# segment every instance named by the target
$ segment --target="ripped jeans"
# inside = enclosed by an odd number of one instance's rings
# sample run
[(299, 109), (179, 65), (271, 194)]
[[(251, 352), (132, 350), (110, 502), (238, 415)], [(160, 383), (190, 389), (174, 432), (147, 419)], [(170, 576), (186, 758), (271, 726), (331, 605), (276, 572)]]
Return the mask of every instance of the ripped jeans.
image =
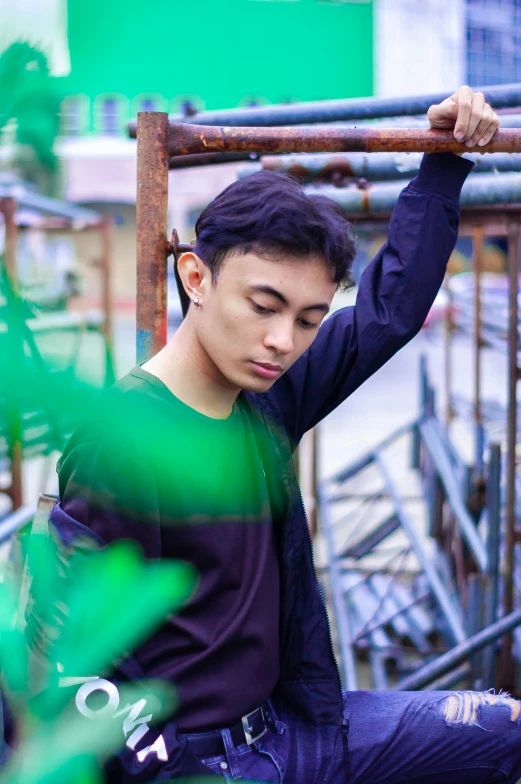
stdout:
[[(344, 693), (344, 705), (349, 716), (348, 757), (345, 761), (345, 784), (402, 784), (480, 784), (500, 782), (515, 784), (521, 777), (521, 704), (505, 695), (473, 692), (390, 692), (356, 691)], [(214, 772), (222, 775), (228, 782), (243, 779), (274, 784), (328, 784), (327, 770), (331, 764), (329, 748), (323, 732), (293, 715), (278, 714), (276, 727), (252, 746), (233, 747), (229, 739), (224, 739), (226, 754), (204, 761)]]

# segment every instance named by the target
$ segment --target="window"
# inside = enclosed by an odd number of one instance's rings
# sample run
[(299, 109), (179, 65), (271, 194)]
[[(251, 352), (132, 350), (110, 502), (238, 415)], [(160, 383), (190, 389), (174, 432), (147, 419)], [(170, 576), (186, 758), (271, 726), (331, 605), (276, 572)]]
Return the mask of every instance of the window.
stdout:
[(161, 96), (157, 94), (143, 94), (136, 97), (133, 102), (133, 109), (132, 113), (134, 116), (139, 112), (166, 111), (166, 100)]
[(124, 133), (125, 128), (125, 124), (128, 119), (128, 101), (124, 96), (116, 95), (104, 95), (97, 98), (95, 109), (95, 129), (97, 133), (108, 136), (118, 136)]
[(117, 135), (119, 132), (120, 115), (118, 101), (114, 98), (107, 98), (102, 100), (101, 109), (101, 130), (104, 135)]
[(467, 78), (470, 86), (483, 86), (492, 84), (509, 83), (521, 80), (521, 0), (467, 0)]
[(171, 102), (171, 106), (170, 110), (172, 114), (181, 114), (185, 116), (191, 116), (205, 109), (205, 103), (198, 95), (178, 95)]
[(75, 96), (69, 96), (62, 101), (60, 109), (60, 133), (65, 136), (76, 136), (84, 134), (87, 130), (88, 122), (88, 99), (86, 96), (79, 95)]

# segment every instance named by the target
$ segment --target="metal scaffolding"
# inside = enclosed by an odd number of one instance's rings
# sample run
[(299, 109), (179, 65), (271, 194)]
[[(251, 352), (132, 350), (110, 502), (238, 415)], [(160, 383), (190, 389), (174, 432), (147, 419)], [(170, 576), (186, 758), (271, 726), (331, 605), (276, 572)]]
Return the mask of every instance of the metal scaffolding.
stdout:
[[(102, 252), (99, 266), (101, 278), (102, 304), (102, 321), (93, 318), (67, 313), (62, 317), (55, 314), (33, 318), (31, 313), (18, 313), (20, 334), (16, 335), (16, 341), (7, 340), (13, 367), (19, 362), (18, 352), (23, 352), (23, 342), (28, 342), (31, 354), (41, 364), (34, 336), (47, 330), (64, 329), (101, 331), (106, 347), (107, 375), (112, 378), (110, 359), (112, 340), (112, 310), (110, 276), (110, 263), (112, 224), (111, 220), (91, 210), (66, 202), (43, 196), (15, 181), (9, 184), (0, 183), (0, 212), (5, 226), (4, 263), (7, 287), (16, 295), (19, 288), (17, 254), (19, 234), (34, 226), (45, 232), (75, 233), (86, 231), (95, 231), (101, 234)], [(0, 491), (10, 497), (13, 511), (20, 509), (23, 502), (22, 460), (24, 451), (28, 444), (26, 431), (28, 412), (21, 412), (19, 403), (21, 390), (13, 389), (6, 399), (6, 422), (0, 417), (0, 460), (8, 459), (10, 483)], [(33, 454), (38, 442), (42, 451), (49, 447), (49, 434), (57, 431), (45, 413), (43, 418), (31, 423), (34, 431), (39, 424), (42, 433), (35, 440), (31, 436), (30, 443)], [(0, 334), (5, 332), (0, 324)], [(6, 324), (6, 331), (12, 325)]]

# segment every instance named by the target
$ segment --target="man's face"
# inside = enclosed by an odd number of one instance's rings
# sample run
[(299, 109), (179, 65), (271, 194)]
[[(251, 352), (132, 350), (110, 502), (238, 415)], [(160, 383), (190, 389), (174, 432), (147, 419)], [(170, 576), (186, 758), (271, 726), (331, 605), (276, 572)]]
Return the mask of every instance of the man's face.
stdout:
[(300, 258), (279, 255), (274, 261), (250, 253), (243, 255), (230, 255), (223, 263), (215, 286), (211, 285), (210, 273), (205, 274), (203, 304), (195, 319), (197, 336), (203, 350), (209, 360), (209, 372), (214, 380), (231, 389), (244, 389), (257, 392), (266, 391), (311, 345), (317, 334), (318, 328), (329, 308), (337, 287), (332, 278), (332, 273), (324, 261), (318, 257)]

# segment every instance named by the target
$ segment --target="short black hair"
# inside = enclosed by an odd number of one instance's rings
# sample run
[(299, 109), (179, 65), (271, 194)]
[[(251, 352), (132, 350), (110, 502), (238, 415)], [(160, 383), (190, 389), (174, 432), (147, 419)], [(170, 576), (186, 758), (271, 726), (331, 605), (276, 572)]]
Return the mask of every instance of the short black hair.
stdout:
[(196, 242), (194, 251), (211, 271), (212, 281), (216, 282), (220, 268), (227, 255), (233, 252), (243, 254), (252, 252), (275, 259), (279, 253), (286, 253), (298, 257), (319, 256), (330, 266), (335, 282), (342, 291), (352, 287), (351, 269), (356, 253), (355, 240), (349, 223), (346, 219), (339, 204), (327, 197), (315, 194), (307, 194), (296, 180), (286, 175), (268, 171), (260, 171), (233, 183), (220, 193), (201, 213), (196, 224)]

